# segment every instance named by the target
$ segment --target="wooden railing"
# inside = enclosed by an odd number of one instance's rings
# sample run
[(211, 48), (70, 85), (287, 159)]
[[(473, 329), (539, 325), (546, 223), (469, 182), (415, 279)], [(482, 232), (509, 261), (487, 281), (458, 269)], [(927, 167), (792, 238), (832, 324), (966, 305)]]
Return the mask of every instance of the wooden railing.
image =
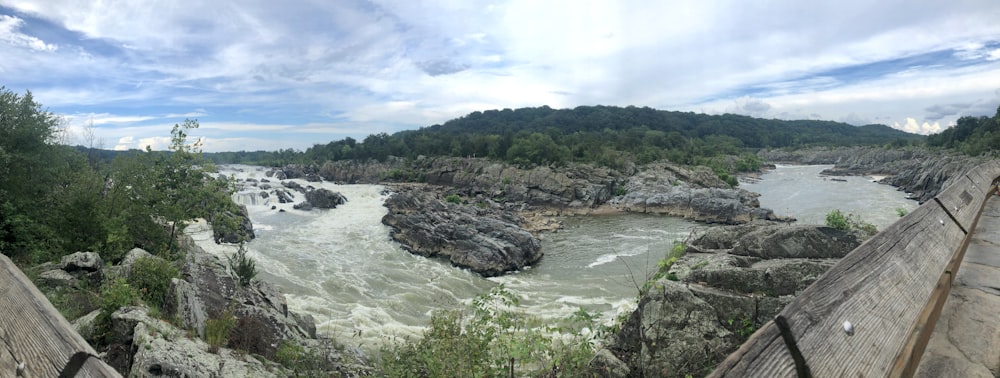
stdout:
[(82, 338), (34, 285), (6, 256), (0, 255), (0, 377), (120, 377), (122, 376), (98, 358), (94, 349)]
[(1000, 174), (1000, 160), (974, 167), (938, 195), (855, 249), (798, 296), (773, 319), (764, 325), (712, 372), (711, 377), (857, 377), (912, 376), (924, 351), (985, 202), (997, 190), (995, 180)]

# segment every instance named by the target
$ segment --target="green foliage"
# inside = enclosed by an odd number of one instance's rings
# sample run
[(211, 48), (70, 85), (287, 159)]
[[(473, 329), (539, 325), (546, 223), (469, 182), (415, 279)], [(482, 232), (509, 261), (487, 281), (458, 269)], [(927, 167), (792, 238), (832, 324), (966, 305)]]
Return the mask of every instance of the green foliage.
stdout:
[(156, 308), (162, 309), (167, 297), (168, 290), (171, 283), (171, 279), (178, 277), (179, 270), (171, 263), (163, 259), (151, 257), (139, 258), (134, 262), (127, 280), (129, 284), (140, 292), (143, 299), (148, 304)]
[(862, 239), (866, 239), (871, 237), (878, 233), (876, 226), (861, 219), (857, 216), (853, 214), (845, 214), (838, 209), (834, 209), (827, 213), (826, 218), (826, 226), (848, 232), (852, 232)]
[(210, 352), (217, 353), (220, 347), (226, 346), (229, 340), (231, 333), (236, 325), (236, 320), (230, 309), (221, 314), (216, 318), (206, 320), (204, 328), (205, 336), (205, 340), (209, 345)]
[(111, 323), (111, 316), (114, 312), (123, 307), (135, 305), (139, 303), (141, 298), (139, 292), (131, 286), (122, 278), (108, 279), (102, 286), (100, 292), (100, 312), (95, 323), (95, 335), (104, 335), (106, 341), (112, 341), (107, 339), (110, 335), (108, 331)]
[(247, 286), (256, 276), (257, 272), (254, 259), (246, 255), (247, 251), (245, 243), (240, 243), (238, 251), (228, 257), (229, 266), (239, 283), (243, 286)]
[(449, 194), (444, 198), (446, 202), (456, 204), (461, 204), (462, 202), (461, 198), (459, 195), (455, 194)]
[[(590, 335), (584, 335), (582, 330), (593, 328), (597, 316), (579, 310), (559, 326), (543, 326), (538, 318), (526, 314), (518, 308), (519, 298), (501, 285), (474, 299), (471, 311), (438, 311), (432, 317), (430, 327), (421, 338), (391, 345), (381, 350), (381, 375), (391, 377), (411, 377), (418, 376), (441, 377), (490, 377), (507, 376), (513, 373), (535, 376), (555, 369), (565, 376), (580, 376), (587, 372), (587, 364), (594, 353)], [(563, 333), (563, 337), (553, 336), (554, 332)]]
[(895, 209), (896, 214), (900, 217), (903, 217), (908, 214), (908, 211), (904, 208), (899, 207)]
[(978, 117), (965, 116), (958, 119), (955, 126), (947, 128), (939, 133), (928, 136), (926, 142), (928, 146), (935, 147), (948, 148), (972, 156), (988, 155), (994, 157), (998, 155), (1000, 147), (1000, 106), (993, 117), (982, 116)]
[(826, 214), (826, 226), (836, 229), (844, 231), (850, 231), (850, 224), (848, 223), (847, 216), (838, 209), (834, 209)]
[(656, 272), (647, 279), (639, 290), (639, 294), (642, 295), (648, 292), (652, 288), (656, 281), (662, 278), (666, 278), (673, 281), (677, 281), (678, 277), (672, 273), (667, 274), (674, 264), (686, 253), (687, 249), (686, 243), (676, 241), (671, 249), (664, 258), (658, 262), (658, 268)]
[(323, 357), (318, 355), (311, 350), (308, 350), (301, 345), (292, 341), (284, 340), (279, 345), (275, 353), (274, 361), (289, 369), (291, 377), (309, 377), (326, 376), (330, 374), (330, 368)]
[(748, 317), (742, 316), (735, 318), (731, 318), (727, 320), (727, 328), (736, 335), (741, 343), (749, 338), (756, 330), (753, 322)]

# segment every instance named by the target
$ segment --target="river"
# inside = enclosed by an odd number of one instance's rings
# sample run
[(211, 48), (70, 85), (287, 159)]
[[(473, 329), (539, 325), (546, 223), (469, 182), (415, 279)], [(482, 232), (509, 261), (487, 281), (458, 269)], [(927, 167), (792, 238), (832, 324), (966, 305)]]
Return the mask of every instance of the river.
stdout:
[[(546, 319), (565, 318), (581, 307), (609, 322), (617, 313), (633, 309), (637, 290), (675, 241), (681, 241), (707, 226), (672, 217), (637, 215), (580, 216), (563, 218), (564, 230), (542, 235), (543, 260), (525, 271), (487, 279), (450, 265), (446, 261), (411, 255), (389, 238), (389, 228), (379, 222), (387, 210), (381, 205), (386, 197), (384, 186), (339, 184), (296, 182), (341, 192), (349, 201), (333, 210), (298, 211), (289, 204), (278, 204), (276, 199), (265, 200), (256, 195), (260, 190), (252, 187), (233, 196), (247, 206), (258, 237), (248, 244), (248, 255), (256, 260), (260, 279), (274, 284), (286, 295), (290, 310), (314, 316), (320, 332), (361, 348), (376, 348), (390, 338), (420, 335), (435, 310), (460, 307), (500, 283), (521, 297), (522, 310)], [(825, 213), (833, 208), (857, 214), (883, 228), (898, 218), (895, 208), (912, 209), (917, 205), (892, 187), (871, 182), (870, 178), (853, 177), (842, 183), (817, 176), (822, 166), (780, 166), (755, 183), (744, 183), (744, 188), (762, 193), (761, 205), (809, 223), (822, 223)], [(222, 257), (235, 252), (236, 246), (212, 244), (210, 232), (204, 224), (195, 224), (188, 231), (208, 251)], [(264, 168), (244, 166), (223, 166), (222, 173), (242, 179), (266, 179)], [(298, 203), (303, 195), (296, 193)]]

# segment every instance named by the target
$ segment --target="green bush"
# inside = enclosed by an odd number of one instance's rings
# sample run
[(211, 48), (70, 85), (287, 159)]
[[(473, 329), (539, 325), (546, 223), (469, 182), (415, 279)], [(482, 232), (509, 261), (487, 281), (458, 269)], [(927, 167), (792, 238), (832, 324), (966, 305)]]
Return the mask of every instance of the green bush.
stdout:
[(210, 319), (206, 320), (204, 329), (205, 335), (205, 340), (209, 345), (210, 352), (217, 353), (220, 347), (225, 347), (236, 324), (236, 320), (230, 309), (220, 314), (219, 318)]
[(902, 217), (908, 214), (908, 212), (905, 208), (899, 207), (900, 208), (896, 208), (895, 211), (899, 217)]
[(111, 316), (114, 312), (123, 307), (135, 305), (139, 303), (140, 299), (140, 295), (138, 291), (127, 283), (123, 278), (115, 278), (104, 283), (101, 288), (100, 293), (101, 302), (100, 307), (101, 311), (96, 319), (95, 328), (95, 335), (104, 335), (106, 343), (112, 341), (107, 339)]
[(850, 231), (850, 226), (847, 220), (847, 216), (838, 209), (834, 209), (826, 214), (826, 225), (832, 228), (844, 231)]
[(460, 196), (456, 194), (450, 194), (445, 197), (445, 201), (449, 203), (457, 204), (461, 204), (462, 201)]
[(871, 237), (878, 233), (876, 226), (861, 219), (857, 216), (853, 214), (845, 214), (838, 209), (834, 209), (827, 213), (826, 218), (826, 226), (848, 232), (852, 232), (861, 239), (866, 239)]
[(228, 257), (228, 262), (231, 269), (241, 285), (246, 287), (256, 277), (257, 272), (254, 260), (246, 255), (247, 251), (245, 243), (240, 243), (238, 251), (232, 255)]
[(165, 302), (172, 279), (178, 277), (179, 270), (171, 263), (161, 258), (148, 257), (138, 259), (134, 262), (127, 280), (130, 285), (138, 290), (145, 301), (151, 306), (162, 309)]
[[(391, 377), (492, 377), (516, 375), (541, 376), (556, 369), (564, 376), (581, 376), (588, 370), (587, 364), (594, 354), (591, 336), (582, 334), (583, 329), (594, 329), (596, 317), (581, 310), (559, 325), (542, 325), (541, 320), (518, 309), (519, 298), (501, 285), (473, 300), (471, 311), (438, 311), (432, 317), (430, 326), (418, 340), (408, 339), (381, 349), (381, 375)], [(568, 337), (557, 337), (549, 334), (557, 332)]]

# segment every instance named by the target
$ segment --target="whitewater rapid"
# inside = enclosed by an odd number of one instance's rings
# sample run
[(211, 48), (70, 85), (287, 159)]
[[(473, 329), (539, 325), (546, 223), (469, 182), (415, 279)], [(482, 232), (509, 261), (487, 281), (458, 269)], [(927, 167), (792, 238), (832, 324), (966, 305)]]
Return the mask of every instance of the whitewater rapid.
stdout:
[[(233, 196), (236, 201), (247, 206), (258, 238), (247, 244), (249, 256), (256, 260), (260, 279), (276, 285), (286, 295), (290, 310), (313, 316), (320, 332), (349, 345), (372, 350), (395, 338), (419, 336), (436, 310), (459, 308), (501, 283), (521, 298), (521, 310), (548, 320), (565, 319), (580, 308), (601, 315), (600, 320), (608, 324), (619, 312), (633, 310), (638, 289), (676, 241), (683, 241), (707, 226), (672, 217), (633, 214), (561, 218), (563, 230), (542, 235), (543, 259), (530, 269), (487, 279), (439, 260), (409, 254), (389, 237), (390, 229), (380, 222), (387, 210), (382, 204), (389, 194), (385, 187), (376, 185), (339, 185), (329, 182), (315, 183), (302, 180), (285, 180), (342, 193), (349, 202), (331, 210), (294, 211), (291, 204), (279, 204), (276, 197), (262, 198), (258, 187), (247, 186)], [(895, 215), (893, 209), (900, 206), (910, 209), (917, 205), (889, 187), (858, 178), (846, 183), (825, 181), (817, 175), (819, 167), (780, 167), (756, 184), (743, 186), (764, 193), (761, 200), (763, 207), (774, 206), (777, 213), (813, 220), (820, 219), (831, 207), (849, 202), (832, 192), (847, 191), (846, 197), (854, 198), (877, 192), (872, 199), (855, 204), (864, 215), (890, 216), (878, 219), (879, 229)], [(206, 224), (195, 224), (188, 231), (205, 250), (224, 258), (238, 249), (233, 245), (216, 245)], [(266, 168), (247, 166), (222, 166), (220, 172), (242, 181), (267, 179), (272, 187), (281, 188), (280, 181), (266, 176)], [(296, 203), (305, 200), (303, 194), (292, 191)]]

